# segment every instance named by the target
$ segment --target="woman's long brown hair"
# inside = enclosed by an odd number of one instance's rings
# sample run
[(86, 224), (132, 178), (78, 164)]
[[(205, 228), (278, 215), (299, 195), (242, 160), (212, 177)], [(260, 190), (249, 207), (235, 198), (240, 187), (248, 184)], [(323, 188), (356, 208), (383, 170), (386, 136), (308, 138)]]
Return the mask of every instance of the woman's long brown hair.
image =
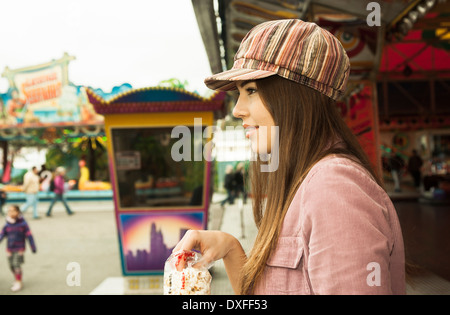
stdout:
[(254, 217), (258, 230), (256, 240), (242, 271), (240, 289), (240, 294), (247, 294), (252, 293), (252, 289), (259, 279), (265, 267), (267, 261), (277, 244), (279, 235), (285, 215), (294, 196), (303, 180), (314, 164), (324, 157), (330, 154), (340, 154), (352, 159), (366, 168), (379, 185), (381, 184), (359, 142), (343, 120), (333, 100), (317, 91), (278, 76), (273, 76), (255, 81), (257, 89), (265, 106), (271, 114), (275, 123), (279, 128), (279, 162), (278, 169), (273, 172), (260, 172), (262, 162), (258, 159), (251, 164), (250, 175)]

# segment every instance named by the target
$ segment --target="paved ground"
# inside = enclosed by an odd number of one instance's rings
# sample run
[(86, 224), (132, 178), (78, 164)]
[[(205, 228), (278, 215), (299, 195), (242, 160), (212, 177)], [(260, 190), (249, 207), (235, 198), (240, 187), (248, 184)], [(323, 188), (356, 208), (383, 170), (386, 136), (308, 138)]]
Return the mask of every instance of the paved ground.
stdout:
[[(56, 205), (51, 219), (44, 216), (49, 203), (41, 203), (39, 209), (43, 219), (37, 220), (31, 219), (30, 209), (25, 215), (34, 236), (38, 251), (33, 255), (28, 248), (25, 254), (25, 263), (23, 267), (23, 273), (24, 287), (23, 291), (16, 294), (88, 294), (107, 277), (121, 276), (118, 244), (112, 202), (74, 202), (68, 203), (76, 213), (72, 216), (68, 216), (60, 204)], [(13, 277), (8, 268), (5, 252), (6, 241), (0, 243), (0, 294), (11, 294), (10, 288), (13, 281)], [(67, 271), (67, 265), (73, 262), (79, 264), (81, 279), (80, 286), (68, 286), (66, 280), (72, 270)]]
[[(5, 242), (0, 243), (0, 294), (62, 295), (69, 294), (81, 295), (94, 294), (120, 294), (124, 293), (115, 220), (112, 201), (74, 201), (69, 203), (76, 214), (72, 216), (68, 216), (60, 204), (56, 206), (52, 217), (48, 218), (44, 215), (48, 206), (47, 202), (40, 204), (39, 209), (42, 219), (38, 220), (31, 219), (31, 212), (25, 213), (25, 217), (28, 221), (37, 243), (38, 251), (35, 255), (28, 250), (25, 255), (24, 274), (24, 289), (17, 293), (12, 293), (10, 289), (13, 277), (8, 268), (5, 253)], [(211, 229), (219, 228), (239, 238), (245, 250), (249, 250), (256, 235), (256, 228), (253, 223), (250, 202), (243, 207), (244, 232), (242, 236), (241, 217), (238, 205), (228, 207), (223, 214), (217, 204), (212, 205), (209, 225)], [(426, 274), (415, 279), (414, 286), (408, 286), (408, 294), (450, 294), (450, 283), (434, 275)], [(221, 261), (218, 261), (212, 269), (213, 278), (212, 289), (212, 294), (233, 294)], [(73, 269), (66, 270), (73, 263), (79, 267), (81, 281), (79, 285), (69, 286)], [(220, 200), (222, 195), (215, 195), (214, 200)]]
[[(38, 209), (41, 219), (37, 220), (32, 219), (31, 208), (24, 215), (30, 226), (39, 252), (33, 254), (28, 248), (25, 254), (25, 263), (23, 267), (23, 276), (24, 288), (21, 292), (13, 293), (9, 290), (14, 279), (8, 268), (5, 252), (6, 242), (0, 243), (0, 295), (19, 294), (61, 295), (70, 294), (120, 294), (124, 292), (117, 233), (112, 201), (73, 201), (68, 203), (76, 214), (68, 216), (61, 204), (56, 204), (51, 218), (47, 218), (45, 214), (49, 202), (40, 202)], [(241, 227), (234, 222), (240, 222), (240, 216), (237, 206), (229, 207), (223, 214), (215, 203), (211, 208), (209, 228), (216, 229), (221, 228), (241, 239), (244, 248), (250, 248), (256, 229), (252, 223), (250, 205), (248, 204), (243, 208), (246, 236), (242, 238)], [(233, 294), (232, 290), (223, 267), (223, 263), (219, 261), (210, 269), (213, 275), (212, 294)], [(73, 280), (73, 265), (80, 270), (80, 284), (70, 285)]]

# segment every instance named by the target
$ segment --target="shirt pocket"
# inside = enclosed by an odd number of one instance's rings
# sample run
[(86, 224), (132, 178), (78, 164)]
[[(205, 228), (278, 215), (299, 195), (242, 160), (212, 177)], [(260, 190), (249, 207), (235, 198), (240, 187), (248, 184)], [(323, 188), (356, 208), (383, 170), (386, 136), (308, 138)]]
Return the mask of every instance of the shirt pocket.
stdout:
[(266, 268), (265, 283), (267, 294), (309, 294), (309, 291), (306, 285), (305, 276), (303, 268), (303, 260), (302, 260), (304, 251), (302, 241), (300, 237), (280, 237), (277, 246), (266, 264)]

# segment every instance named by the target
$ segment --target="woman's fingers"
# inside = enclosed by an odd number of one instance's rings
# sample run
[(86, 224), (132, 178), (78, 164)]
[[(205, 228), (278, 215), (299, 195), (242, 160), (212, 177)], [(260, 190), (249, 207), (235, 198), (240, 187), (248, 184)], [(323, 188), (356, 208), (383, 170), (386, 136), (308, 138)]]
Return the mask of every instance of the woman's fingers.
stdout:
[(188, 230), (180, 241), (175, 247), (172, 252), (174, 253), (180, 251), (190, 251), (193, 249), (198, 249), (198, 245), (200, 236), (199, 235), (199, 231), (193, 230)]
[(189, 259), (191, 261), (194, 256), (194, 252), (186, 251), (180, 250), (182, 251), (175, 252), (172, 254), (174, 261), (175, 268), (179, 271), (182, 271), (185, 267)]
[(210, 266), (215, 261), (224, 258), (230, 250), (233, 244), (234, 237), (227, 233), (220, 231), (188, 230), (178, 244), (173, 249), (172, 253), (175, 253), (183, 251), (188, 252), (194, 250), (200, 251), (202, 258), (197, 265)]
[(193, 250), (193, 249), (198, 250), (202, 253), (202, 258), (192, 267), (198, 268), (209, 267), (213, 261), (209, 257), (209, 255), (204, 255), (204, 251), (208, 252), (208, 248), (203, 248), (199, 245), (202, 243), (202, 237), (207, 237), (207, 233), (203, 233), (206, 231), (188, 230), (180, 241), (175, 247), (172, 252), (175, 257), (177, 257), (176, 266), (177, 270), (181, 270), (185, 268), (186, 262), (186, 254)]

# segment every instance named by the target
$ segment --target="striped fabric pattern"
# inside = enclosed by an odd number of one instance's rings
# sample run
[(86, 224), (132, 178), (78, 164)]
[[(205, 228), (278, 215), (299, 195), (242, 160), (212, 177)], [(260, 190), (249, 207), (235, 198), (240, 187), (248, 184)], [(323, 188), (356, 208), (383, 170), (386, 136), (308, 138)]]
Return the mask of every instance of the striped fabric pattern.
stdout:
[(312, 23), (296, 19), (286, 19), (264, 22), (254, 27), (244, 38), (234, 58), (234, 64), (231, 70), (216, 74), (205, 79), (205, 83), (210, 89), (226, 91), (236, 89), (234, 81), (247, 80), (255, 80), (274, 75), (278, 75), (285, 78), (310, 87), (336, 100), (344, 93), (350, 70), (350, 63), (347, 55), (339, 40), (329, 32)]

